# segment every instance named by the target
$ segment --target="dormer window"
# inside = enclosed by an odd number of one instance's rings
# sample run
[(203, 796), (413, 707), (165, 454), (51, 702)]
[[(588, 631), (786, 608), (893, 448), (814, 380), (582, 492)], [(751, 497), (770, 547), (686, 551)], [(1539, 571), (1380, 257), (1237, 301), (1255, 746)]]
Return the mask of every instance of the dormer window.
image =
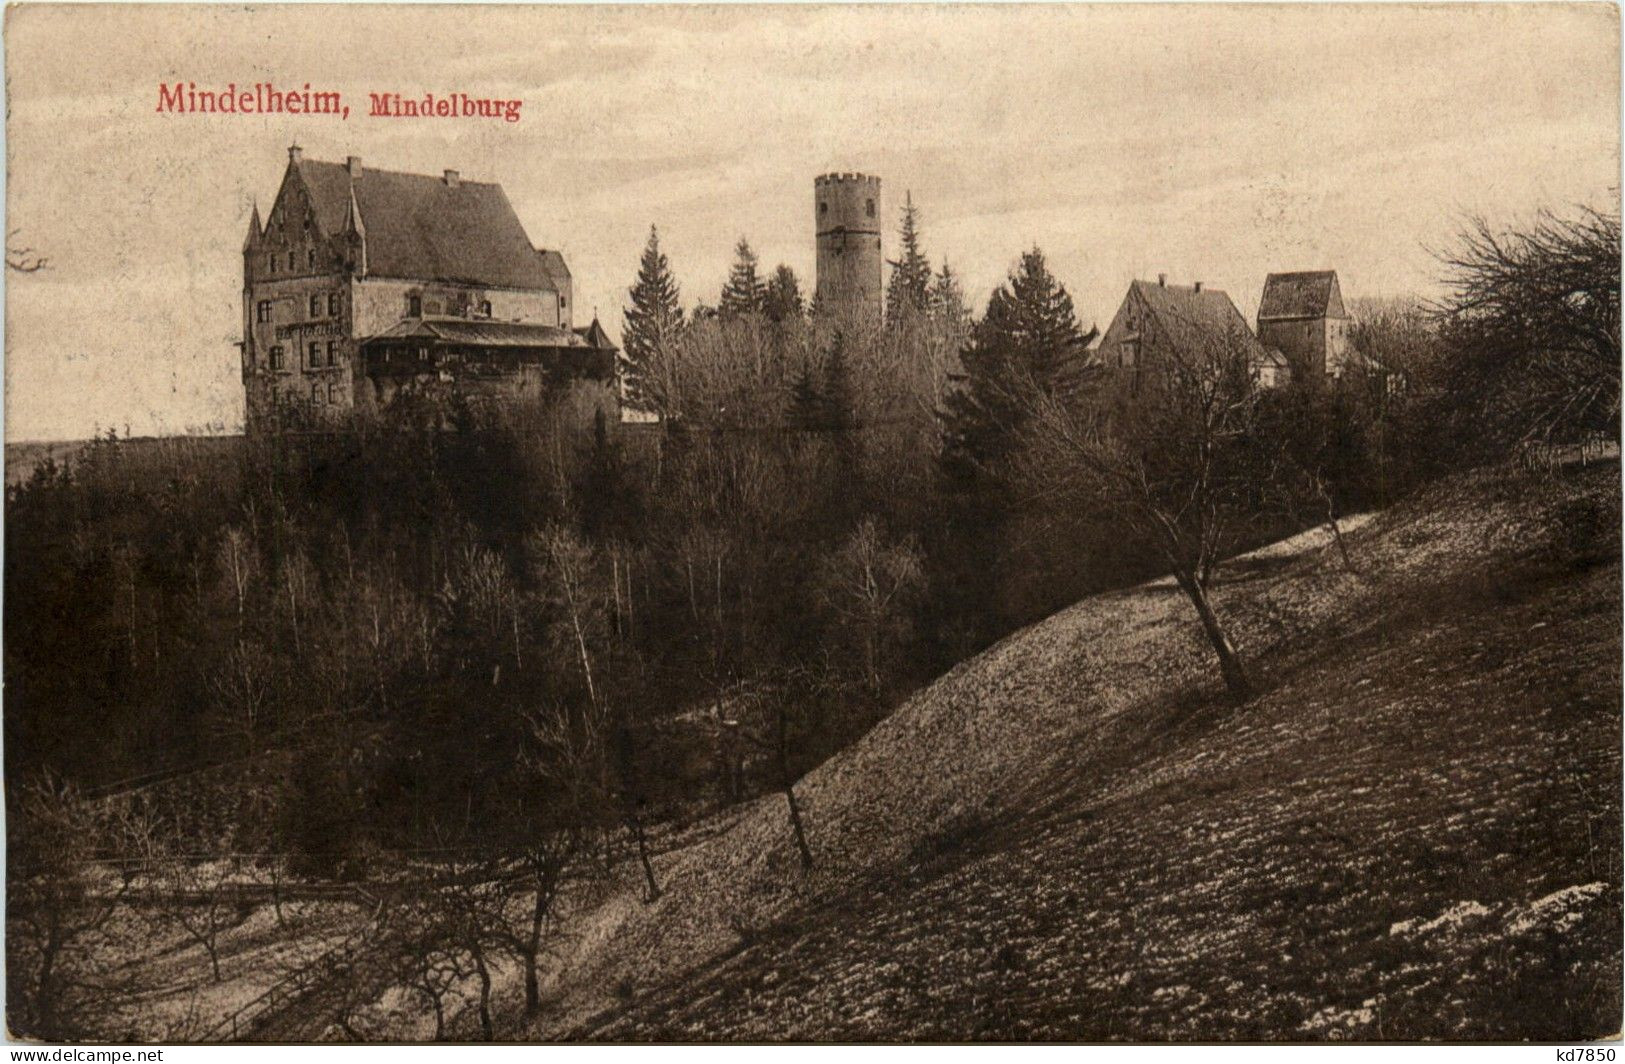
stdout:
[(488, 301), (482, 301), (480, 305), (480, 311), (481, 315), (488, 318), (492, 316), (492, 303)]
[(413, 295), (408, 297), (408, 317), (417, 318), (422, 316), (422, 300), (420, 296)]

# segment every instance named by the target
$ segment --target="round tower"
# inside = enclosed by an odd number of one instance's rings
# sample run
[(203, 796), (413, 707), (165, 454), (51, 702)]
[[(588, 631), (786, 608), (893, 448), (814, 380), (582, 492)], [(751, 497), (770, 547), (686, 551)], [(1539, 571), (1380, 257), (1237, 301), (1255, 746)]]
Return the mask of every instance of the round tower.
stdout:
[(879, 325), (883, 314), (883, 261), (880, 222), (880, 177), (857, 173), (831, 173), (815, 177), (815, 228), (817, 236), (816, 298), (824, 311)]

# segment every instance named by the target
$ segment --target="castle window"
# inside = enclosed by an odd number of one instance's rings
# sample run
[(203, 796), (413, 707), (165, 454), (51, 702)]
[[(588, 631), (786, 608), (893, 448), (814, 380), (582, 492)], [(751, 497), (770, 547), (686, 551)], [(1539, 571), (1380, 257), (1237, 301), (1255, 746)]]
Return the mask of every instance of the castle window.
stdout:
[(328, 294), (328, 314), (335, 317), (339, 315), (340, 307), (340, 296), (338, 292), (333, 292)]
[(311, 368), (317, 368), (321, 366), (320, 355), (321, 344), (316, 341), (311, 341), (308, 347), (308, 366)]
[(270, 322), (272, 318), (271, 303), (269, 300), (263, 300), (258, 302), (256, 310), (256, 319), (258, 323), (266, 323)]
[(321, 383), (318, 382), (311, 385), (311, 399), (312, 403), (318, 405), (322, 403), (323, 397), (323, 389)]
[(327, 392), (328, 402), (335, 404), (339, 401), (338, 396), (338, 382), (329, 382)]
[(270, 348), (269, 356), (270, 360), (270, 368), (275, 371), (281, 371), (284, 367), (284, 348), (279, 345)]
[(321, 316), (322, 308), (322, 297), (320, 293), (314, 293), (310, 296), (309, 303), (309, 313), (311, 318), (316, 318)]
[(288, 252), (287, 263), (287, 267), (290, 272), (296, 269), (296, 252), (291, 250)]
[(337, 359), (337, 353), (338, 345), (337, 341), (327, 341), (327, 366), (335, 366), (338, 364)]
[(876, 212), (876, 208), (874, 199), (868, 199), (866, 202), (866, 213), (868, 217), (874, 217)]
[(408, 298), (408, 316), (413, 318), (422, 317), (422, 302), (421, 297), (413, 295)]
[(267, 273), (274, 273), (276, 270), (276, 265), (277, 257), (274, 253), (267, 256)]

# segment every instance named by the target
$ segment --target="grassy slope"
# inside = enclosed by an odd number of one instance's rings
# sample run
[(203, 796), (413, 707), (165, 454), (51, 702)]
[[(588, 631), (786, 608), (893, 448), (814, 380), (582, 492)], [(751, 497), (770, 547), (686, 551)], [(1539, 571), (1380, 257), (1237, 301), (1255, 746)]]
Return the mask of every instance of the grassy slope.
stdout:
[(1267, 680), (1268, 694), (1239, 710), (1218, 699), (1210, 658), (1187, 605), (1171, 587), (1147, 586), (1085, 600), (960, 665), (798, 786), (820, 867), (800, 873), (780, 798), (765, 798), (729, 831), (663, 862), (663, 899), (643, 906), (630, 889), (577, 917), (540, 1021), (510, 1026), (509, 1037), (632, 1039), (1024, 1039), (1576, 1038), (1614, 1032), (1621, 1010), (1619, 470), (1610, 466), (1539, 483), (1488, 475), (1457, 481), (1374, 519), (1350, 537), (1359, 574), (1344, 572), (1333, 551), (1274, 549), (1230, 567), (1216, 601)]

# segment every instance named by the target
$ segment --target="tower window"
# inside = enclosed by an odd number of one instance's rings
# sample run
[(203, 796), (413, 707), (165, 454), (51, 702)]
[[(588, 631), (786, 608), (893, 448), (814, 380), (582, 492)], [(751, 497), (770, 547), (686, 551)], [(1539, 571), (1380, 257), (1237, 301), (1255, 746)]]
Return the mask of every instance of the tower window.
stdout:
[(310, 317), (316, 318), (321, 316), (322, 306), (322, 298), (320, 293), (314, 293), (310, 296), (309, 303), (309, 309)]
[(270, 347), (269, 357), (270, 359), (270, 369), (277, 371), (283, 370), (284, 365), (284, 348), (279, 345)]
[(561, 310), (567, 308), (567, 298), (562, 295), (559, 298), (559, 305)]
[(327, 366), (337, 366), (337, 351), (338, 345), (336, 341), (327, 341)]
[(871, 198), (866, 201), (866, 213), (868, 217), (874, 217), (876, 211), (874, 199)]
[(316, 250), (313, 248), (309, 248), (307, 254), (307, 268), (314, 269), (316, 265)]
[(287, 267), (290, 272), (296, 269), (296, 251), (289, 250), (287, 258)]
[(275, 254), (272, 254), (267, 256), (267, 273), (274, 273), (276, 270), (276, 264), (277, 258)]
[(327, 395), (329, 403), (337, 404), (338, 400), (338, 383), (335, 381), (329, 383), (327, 390)]
[(320, 343), (316, 341), (311, 341), (308, 346), (308, 366), (311, 368), (317, 368), (321, 366), (320, 355)]
[(828, 208), (827, 202), (820, 202), (819, 207), (819, 214), (823, 215), (827, 214)]
[(270, 300), (263, 300), (258, 302), (256, 309), (256, 321), (259, 323), (267, 323), (271, 321), (272, 317), (272, 305)]
[(338, 292), (333, 292), (328, 294), (328, 312), (329, 316), (338, 316), (340, 307), (340, 297)]
[(313, 404), (317, 405), (321, 404), (323, 397), (323, 390), (321, 382), (311, 384), (311, 400)]

